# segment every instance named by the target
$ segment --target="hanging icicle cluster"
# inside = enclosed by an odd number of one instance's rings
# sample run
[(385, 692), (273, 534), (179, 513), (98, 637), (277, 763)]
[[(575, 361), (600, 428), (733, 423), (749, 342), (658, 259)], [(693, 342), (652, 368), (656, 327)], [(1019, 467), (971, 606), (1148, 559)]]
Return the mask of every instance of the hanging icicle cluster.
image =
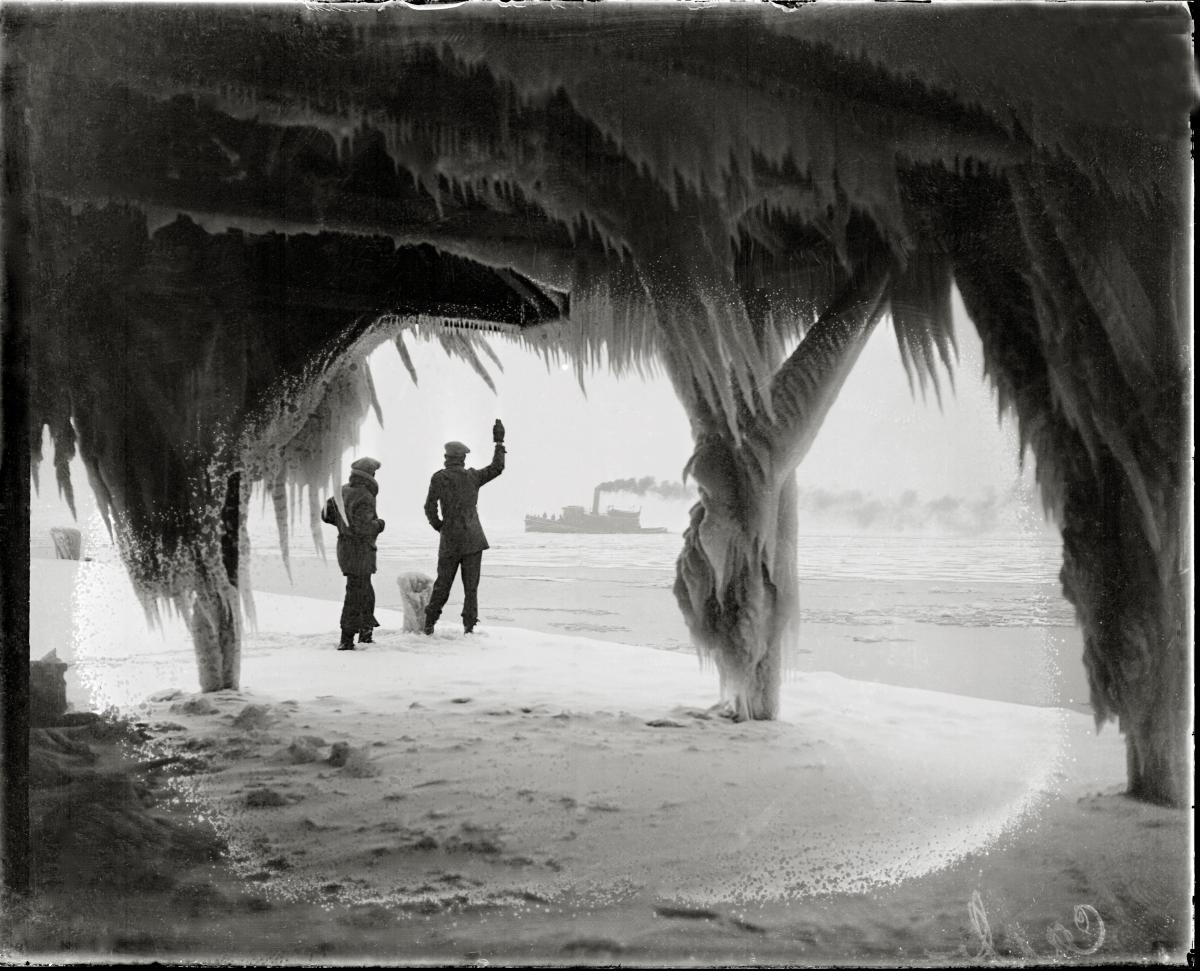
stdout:
[(383, 421), (367, 361), (371, 341), (365, 341), (325, 367), (315, 366), (306, 373), (289, 380), (273, 394), (262, 414), (251, 419), (242, 435), (239, 464), (251, 483), (261, 483), (264, 501), (270, 500), (274, 513), (282, 557), (290, 576), (289, 537), (302, 507), (307, 508), (309, 529), (316, 549), (325, 554), (320, 516), (322, 496), (331, 493), (343, 476), (340, 465), (345, 449), (357, 445), (361, 425), (371, 410)]

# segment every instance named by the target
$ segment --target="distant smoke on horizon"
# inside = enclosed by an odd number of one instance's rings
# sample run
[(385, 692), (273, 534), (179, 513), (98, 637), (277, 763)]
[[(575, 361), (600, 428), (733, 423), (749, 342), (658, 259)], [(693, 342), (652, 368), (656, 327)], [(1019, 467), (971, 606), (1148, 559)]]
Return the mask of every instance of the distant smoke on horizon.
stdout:
[(637, 478), (627, 478), (602, 482), (595, 488), (602, 493), (627, 493), (639, 496), (653, 495), (669, 500), (693, 500), (697, 494), (695, 489), (679, 482), (671, 481), (659, 482), (652, 476)]
[(915, 490), (907, 490), (893, 498), (882, 498), (857, 490), (798, 489), (798, 509), (801, 517), (828, 523), (846, 523), (861, 529), (891, 532), (914, 532), (933, 529), (961, 534), (981, 534), (1016, 525), (1026, 529), (1045, 528), (1040, 503), (1031, 491), (1019, 484), (1000, 493), (990, 489), (978, 499), (947, 495), (924, 501)]
[[(1033, 531), (1046, 528), (1041, 505), (1033, 489), (1019, 483), (1001, 492), (991, 489), (977, 498), (946, 495), (927, 500), (910, 488), (895, 497), (883, 497), (856, 489), (799, 488), (797, 506), (800, 519), (825, 526), (849, 526), (856, 529), (900, 533), (933, 530), (969, 535), (987, 533), (1016, 526)], [(674, 481), (657, 481), (653, 476), (605, 481), (595, 487), (602, 493), (622, 493), (640, 496), (654, 496), (671, 501), (696, 501), (697, 492), (694, 486)]]

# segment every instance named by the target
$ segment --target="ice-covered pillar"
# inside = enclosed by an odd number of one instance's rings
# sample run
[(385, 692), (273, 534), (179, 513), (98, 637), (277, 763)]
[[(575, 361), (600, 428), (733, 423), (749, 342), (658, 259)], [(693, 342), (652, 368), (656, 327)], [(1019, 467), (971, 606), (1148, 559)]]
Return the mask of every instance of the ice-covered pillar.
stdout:
[(1190, 574), (1188, 549), (1176, 510), (1182, 505), (1176, 481), (1168, 481), (1163, 519), (1166, 526), (1159, 550), (1149, 545), (1137, 523), (1138, 509), (1115, 463), (1110, 460), (1068, 485), (1063, 514), (1063, 567), (1061, 573), (1064, 595), (1075, 607), (1085, 641), (1084, 660), (1098, 721), (1115, 715), (1126, 741), (1128, 794), (1150, 802), (1182, 808), (1191, 805), (1192, 731), (1193, 720), (1190, 661), (1192, 644), (1185, 580)]
[[(687, 469), (700, 491), (676, 566), (675, 595), (696, 645), (713, 660), (720, 674), (722, 701), (737, 719), (773, 719), (777, 714), (783, 662), (798, 616), (795, 473), (887, 303), (891, 259), (884, 253), (871, 253), (788, 359), (779, 364), (768, 355), (764, 320), (749, 306), (741, 317), (722, 322), (727, 327), (748, 327), (772, 376), (768, 387), (759, 392), (766, 400), (750, 402), (733, 390), (737, 405), (736, 422), (720, 411), (701, 385), (713, 375), (697, 374), (667, 336), (663, 362), (690, 417), (695, 447)], [(673, 297), (660, 300), (660, 312), (702, 313), (704, 309), (697, 295), (679, 297), (676, 283)], [(672, 292), (669, 279), (660, 289)]]

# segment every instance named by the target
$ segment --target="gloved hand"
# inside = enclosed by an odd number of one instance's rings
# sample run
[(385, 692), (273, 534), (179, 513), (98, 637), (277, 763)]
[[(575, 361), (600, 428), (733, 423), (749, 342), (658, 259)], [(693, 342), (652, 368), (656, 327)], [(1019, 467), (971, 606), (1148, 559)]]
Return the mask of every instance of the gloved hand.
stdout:
[(496, 419), (493, 426), (493, 440), (495, 444), (503, 444), (505, 436), (505, 429), (500, 419)]
[(381, 519), (377, 519), (377, 531), (381, 533), (385, 528), (385, 521)]

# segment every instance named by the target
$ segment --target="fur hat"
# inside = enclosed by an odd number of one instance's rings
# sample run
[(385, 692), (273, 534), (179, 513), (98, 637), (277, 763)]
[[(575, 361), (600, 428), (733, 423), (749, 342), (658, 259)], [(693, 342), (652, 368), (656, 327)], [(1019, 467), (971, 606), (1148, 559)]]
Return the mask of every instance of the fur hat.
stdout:
[(464, 443), (457, 441), (450, 441), (445, 444), (444, 448), (446, 456), (463, 457), (471, 451)]
[(354, 461), (351, 465), (352, 472), (358, 472), (374, 478), (375, 471), (381, 467), (381, 463), (376, 459), (369, 457), (364, 457)]

